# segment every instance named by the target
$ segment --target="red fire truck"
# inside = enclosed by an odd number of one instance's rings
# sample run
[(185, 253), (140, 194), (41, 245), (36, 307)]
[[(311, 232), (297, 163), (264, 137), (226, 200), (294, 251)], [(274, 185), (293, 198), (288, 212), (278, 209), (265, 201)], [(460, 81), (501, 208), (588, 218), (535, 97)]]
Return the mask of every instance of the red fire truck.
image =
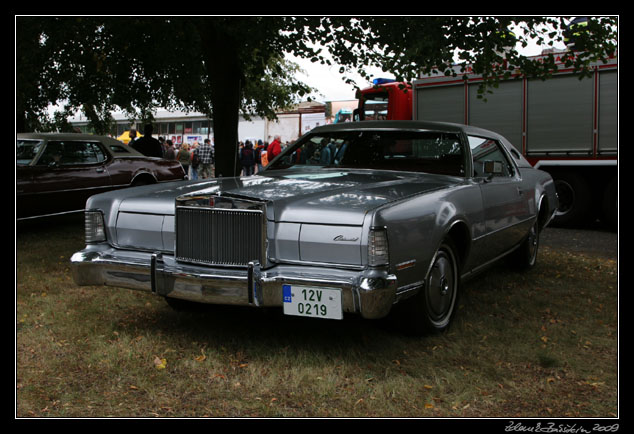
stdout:
[(547, 80), (531, 79), (516, 73), (483, 98), (478, 98), (478, 86), (483, 79), (467, 70), (466, 79), (459, 71), (457, 77), (441, 75), (424, 76), (416, 80), (404, 91), (405, 83), (383, 82), (360, 92), (356, 119), (411, 119), (452, 122), (472, 125), (496, 131), (506, 137), (534, 166), (551, 173), (555, 182), (561, 205), (554, 222), (563, 225), (579, 225), (598, 218), (614, 229), (617, 225), (618, 203), (618, 64), (616, 56), (607, 62), (593, 65), (593, 77), (580, 79), (573, 69), (564, 67), (564, 56), (575, 55), (570, 50), (555, 54), (559, 69)]

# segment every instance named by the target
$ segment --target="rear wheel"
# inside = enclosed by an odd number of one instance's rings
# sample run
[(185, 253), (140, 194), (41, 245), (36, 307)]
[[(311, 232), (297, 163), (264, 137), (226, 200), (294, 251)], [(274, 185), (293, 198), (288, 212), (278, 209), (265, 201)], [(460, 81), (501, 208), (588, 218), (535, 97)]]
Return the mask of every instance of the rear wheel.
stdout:
[(539, 237), (540, 233), (539, 218), (536, 218), (534, 223), (525, 239), (520, 246), (512, 255), (514, 261), (514, 265), (521, 270), (527, 270), (533, 268), (536, 263), (539, 244)]

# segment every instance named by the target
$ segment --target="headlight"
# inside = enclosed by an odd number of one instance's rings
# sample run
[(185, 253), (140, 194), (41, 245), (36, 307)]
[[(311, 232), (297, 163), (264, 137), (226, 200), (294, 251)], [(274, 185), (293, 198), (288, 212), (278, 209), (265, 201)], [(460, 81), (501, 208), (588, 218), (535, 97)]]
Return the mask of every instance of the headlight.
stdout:
[(389, 253), (387, 235), (387, 228), (372, 228), (369, 233), (368, 246), (368, 264), (372, 266), (388, 265), (389, 261)]
[(98, 211), (85, 211), (85, 242), (88, 244), (101, 242), (106, 241), (106, 236), (104, 220), (102, 212)]

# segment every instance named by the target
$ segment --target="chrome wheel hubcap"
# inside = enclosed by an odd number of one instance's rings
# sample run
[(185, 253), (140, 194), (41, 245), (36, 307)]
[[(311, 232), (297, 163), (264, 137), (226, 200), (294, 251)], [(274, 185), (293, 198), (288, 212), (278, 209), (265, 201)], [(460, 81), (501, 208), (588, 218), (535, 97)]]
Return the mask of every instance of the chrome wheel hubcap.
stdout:
[(438, 326), (444, 326), (448, 321), (452, 313), (457, 292), (457, 278), (455, 270), (455, 265), (452, 254), (441, 249), (437, 255), (430, 273), (426, 287), (426, 297), (428, 313), (431, 321)]

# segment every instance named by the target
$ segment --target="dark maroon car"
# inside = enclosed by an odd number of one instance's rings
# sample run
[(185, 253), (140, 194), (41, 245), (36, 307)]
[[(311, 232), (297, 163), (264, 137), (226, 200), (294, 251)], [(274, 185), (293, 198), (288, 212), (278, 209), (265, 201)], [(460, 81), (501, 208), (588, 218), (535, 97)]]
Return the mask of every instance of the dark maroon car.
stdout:
[(17, 134), (16, 165), (16, 216), (18, 220), (28, 218), (79, 211), (83, 211), (88, 197), (105, 191), (134, 186), (187, 179), (181, 165), (176, 161), (146, 157), (133, 149), (112, 138), (85, 134), (34, 133)]

